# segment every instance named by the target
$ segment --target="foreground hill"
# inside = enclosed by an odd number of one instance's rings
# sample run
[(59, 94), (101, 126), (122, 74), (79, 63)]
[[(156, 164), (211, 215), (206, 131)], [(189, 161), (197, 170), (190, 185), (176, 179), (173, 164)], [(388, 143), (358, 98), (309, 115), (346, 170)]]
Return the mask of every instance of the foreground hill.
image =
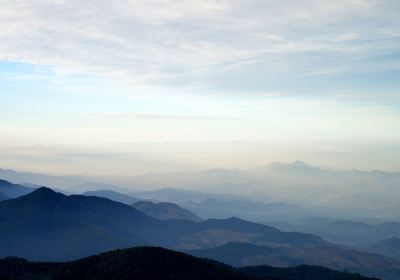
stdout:
[(173, 203), (162, 202), (156, 203), (149, 201), (140, 201), (133, 204), (133, 207), (149, 216), (159, 219), (164, 220), (169, 220), (176, 219), (187, 220), (197, 222), (202, 220), (192, 212), (177, 205)]
[(139, 201), (137, 198), (111, 190), (97, 190), (95, 191), (88, 191), (83, 193), (82, 195), (89, 196), (94, 196), (106, 198), (111, 200), (129, 205), (131, 205)]
[[(147, 280), (151, 279), (164, 280), (170, 279), (179, 280), (222, 280), (226, 279), (233, 280), (293, 280), (297, 279), (306, 280), (328, 280), (332, 279), (339, 280), (365, 280), (372, 279), (357, 275), (337, 272), (317, 267), (302, 267), (290, 269), (277, 269), (265, 267), (257, 267), (243, 268), (239, 270), (220, 263), (194, 257), (181, 253), (160, 248), (150, 247), (139, 247), (130, 249), (118, 250), (109, 252), (67, 263), (33, 263), (19, 258), (7, 258), (0, 261), (0, 278), (12, 280), (32, 280), (36, 279), (59, 280), (114, 280)], [(307, 277), (298, 278), (299, 272)]]
[(243, 266), (269, 264), (270, 265), (280, 267), (294, 266), (304, 264), (322, 266), (341, 271), (348, 271), (361, 273), (370, 276), (378, 276), (384, 279), (391, 279), (395, 280), (399, 279), (400, 271), (399, 261), (388, 258), (384, 258), (378, 255), (370, 254), (349, 249), (329, 246), (325, 246), (310, 248), (287, 248), (280, 247), (276, 248), (245, 243), (230, 243), (222, 246), (208, 249), (188, 251), (189, 254), (199, 257), (212, 259), (238, 267)]

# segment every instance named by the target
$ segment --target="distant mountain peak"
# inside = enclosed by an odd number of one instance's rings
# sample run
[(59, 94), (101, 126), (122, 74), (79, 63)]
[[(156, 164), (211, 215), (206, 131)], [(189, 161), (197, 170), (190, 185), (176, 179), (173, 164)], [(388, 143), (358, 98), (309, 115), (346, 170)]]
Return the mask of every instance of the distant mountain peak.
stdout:
[(302, 161), (296, 160), (297, 161), (293, 162), (294, 165), (303, 166), (310, 166), (310, 165)]
[(53, 190), (49, 188), (45, 187), (40, 187), (29, 194), (26, 196), (32, 197), (44, 199), (52, 199), (60, 197), (64, 197), (64, 195)]
[(269, 167), (277, 167), (290, 166), (307, 167), (313, 167), (313, 166), (303, 161), (297, 160), (293, 162), (273, 162), (266, 166)]

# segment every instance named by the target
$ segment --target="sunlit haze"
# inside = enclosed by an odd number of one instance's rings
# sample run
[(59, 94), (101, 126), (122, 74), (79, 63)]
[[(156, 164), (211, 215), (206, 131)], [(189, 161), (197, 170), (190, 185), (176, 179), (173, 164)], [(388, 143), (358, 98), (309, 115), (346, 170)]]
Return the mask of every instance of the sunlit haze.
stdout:
[(191, 171), (213, 168), (251, 168), (278, 161), (289, 162), (300, 160), (319, 166), (328, 166), (341, 169), (375, 169), (400, 171), (400, 1), (394, 1), (199, 1), (116, 1), (40, 1), (0, 1), (0, 167), (53, 174), (68, 174), (75, 173), (130, 175), (148, 172)]

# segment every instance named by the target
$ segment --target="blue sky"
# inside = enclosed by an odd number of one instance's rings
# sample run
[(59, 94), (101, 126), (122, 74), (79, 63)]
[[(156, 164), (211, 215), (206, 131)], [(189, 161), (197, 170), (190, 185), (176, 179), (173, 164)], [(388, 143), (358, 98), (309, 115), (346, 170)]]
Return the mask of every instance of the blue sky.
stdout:
[(0, 165), (7, 168), (63, 174), (84, 172), (117, 174), (128, 174), (152, 171), (194, 170), (215, 167), (252, 167), (275, 161), (302, 160), (342, 168), (351, 168), (399, 170), (400, 132), (400, 5), (398, 1), (233, 1), (139, 1), (35, 1), (0, 1), (0, 98), (2, 106), (0, 113)]

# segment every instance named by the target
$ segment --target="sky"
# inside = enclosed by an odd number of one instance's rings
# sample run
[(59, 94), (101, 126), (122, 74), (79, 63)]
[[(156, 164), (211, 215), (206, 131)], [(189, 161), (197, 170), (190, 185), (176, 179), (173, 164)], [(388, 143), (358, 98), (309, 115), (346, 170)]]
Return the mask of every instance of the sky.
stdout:
[(379, 169), (400, 172), (400, 13), (400, 2), (396, 0), (375, 1), (351, 0), (342, 1), (302, 0), (293, 1), (223, 0), (219, 1), (125, 0), (118, 1), (58, 0), (0, 0), (0, 167), (53, 174), (75, 174), (79, 173), (129, 175), (147, 172), (190, 171), (212, 168), (250, 168), (276, 161), (305, 161), (312, 164), (342, 168)]

